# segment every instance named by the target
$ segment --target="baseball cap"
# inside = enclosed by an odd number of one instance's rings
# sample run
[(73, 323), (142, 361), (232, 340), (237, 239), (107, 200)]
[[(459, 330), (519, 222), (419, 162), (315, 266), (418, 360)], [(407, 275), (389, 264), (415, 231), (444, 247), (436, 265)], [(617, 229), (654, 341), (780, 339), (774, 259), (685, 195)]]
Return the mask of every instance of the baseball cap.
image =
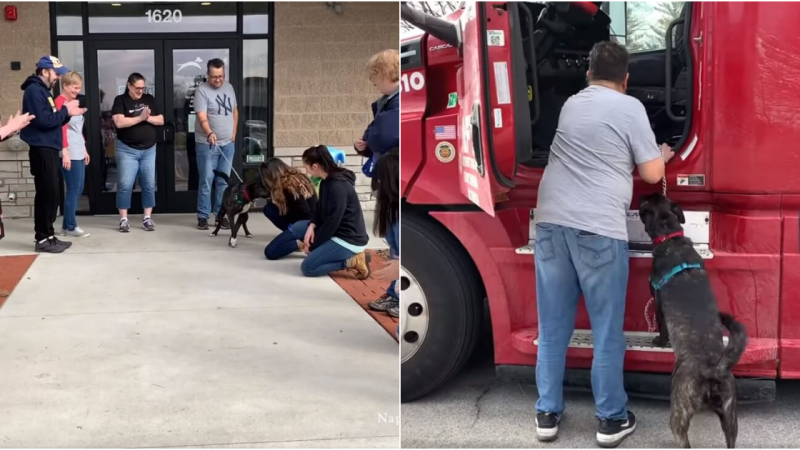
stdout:
[(63, 65), (57, 57), (53, 56), (43, 56), (37, 64), (37, 69), (46, 69), (50, 68), (54, 69), (56, 73), (60, 76), (62, 76), (68, 73), (69, 69)]

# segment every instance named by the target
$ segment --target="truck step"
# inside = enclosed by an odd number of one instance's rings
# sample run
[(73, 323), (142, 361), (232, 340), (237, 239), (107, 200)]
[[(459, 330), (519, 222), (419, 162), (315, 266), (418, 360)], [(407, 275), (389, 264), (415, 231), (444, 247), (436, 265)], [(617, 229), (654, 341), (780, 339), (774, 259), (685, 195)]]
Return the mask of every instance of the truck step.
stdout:
[[(713, 259), (713, 252), (705, 245), (695, 245), (695, 249), (701, 257), (705, 260)], [(628, 253), (630, 258), (653, 258), (651, 251), (635, 250), (631, 249)], [(535, 252), (535, 244), (528, 244), (515, 250), (516, 254), (523, 255), (533, 255)]]
[[(657, 347), (652, 344), (652, 340), (659, 334), (654, 332), (625, 332), (627, 347), (627, 351), (667, 352), (675, 352), (671, 346), (665, 347)], [(575, 330), (570, 342), (569, 347), (574, 348), (586, 348), (590, 349), (594, 347), (593, 342), (593, 334), (591, 330)], [(723, 336), (723, 342), (727, 347), (728, 341), (728, 336)], [(538, 335), (532, 343), (538, 347)]]

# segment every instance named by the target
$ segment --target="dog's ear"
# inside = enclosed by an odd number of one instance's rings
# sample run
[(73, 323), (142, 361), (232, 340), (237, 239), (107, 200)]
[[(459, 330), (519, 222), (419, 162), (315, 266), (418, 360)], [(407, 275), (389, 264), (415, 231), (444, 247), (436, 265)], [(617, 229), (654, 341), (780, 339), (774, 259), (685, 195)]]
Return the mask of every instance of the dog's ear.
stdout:
[(670, 206), (671, 212), (676, 215), (678, 219), (680, 224), (685, 224), (685, 217), (683, 212), (680, 206), (676, 203), (672, 202)]

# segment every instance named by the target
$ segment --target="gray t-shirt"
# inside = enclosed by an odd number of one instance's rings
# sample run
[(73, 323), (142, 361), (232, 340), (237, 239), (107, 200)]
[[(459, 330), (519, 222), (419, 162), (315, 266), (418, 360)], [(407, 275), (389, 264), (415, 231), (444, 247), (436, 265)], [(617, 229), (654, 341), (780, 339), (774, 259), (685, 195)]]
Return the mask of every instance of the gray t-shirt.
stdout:
[[(194, 107), (195, 113), (203, 112), (207, 113), (210, 129), (217, 135), (217, 144), (221, 146), (230, 143), (234, 132), (234, 119), (233, 112), (237, 107), (236, 97), (232, 85), (226, 82), (217, 90), (205, 82), (197, 87), (194, 98)], [(195, 141), (201, 143), (207, 143), (208, 138), (201, 125), (198, 117), (195, 123)]]
[(655, 140), (645, 109), (639, 100), (609, 88), (591, 85), (567, 100), (561, 112), (548, 163), (539, 188), (536, 215), (537, 221), (570, 227), (627, 242), (626, 213), (632, 201), (633, 170), (638, 165), (661, 157), (661, 151)]

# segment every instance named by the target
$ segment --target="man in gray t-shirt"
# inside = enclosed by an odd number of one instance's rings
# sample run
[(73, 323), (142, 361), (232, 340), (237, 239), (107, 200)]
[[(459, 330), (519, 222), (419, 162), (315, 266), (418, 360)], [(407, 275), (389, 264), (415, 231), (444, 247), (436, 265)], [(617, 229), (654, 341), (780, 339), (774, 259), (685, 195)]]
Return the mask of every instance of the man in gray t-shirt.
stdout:
[(633, 171), (637, 168), (642, 180), (656, 184), (663, 178), (665, 162), (673, 155), (669, 146), (657, 146), (644, 106), (636, 99), (625, 94), (627, 85), (628, 51), (617, 43), (603, 42), (597, 44), (590, 53), (589, 86), (569, 99), (563, 106), (548, 163), (538, 190), (535, 260), (538, 325), (537, 384), (540, 396), (536, 404), (537, 435), (541, 441), (556, 438), (559, 420), (564, 409), (562, 393), (566, 354), (574, 326), (579, 297), (583, 293), (592, 328), (594, 348), (592, 383), (599, 422), (597, 440), (601, 447), (615, 447), (636, 429), (635, 415), (627, 410), (627, 397), (623, 385), (623, 365), (626, 343), (623, 326), (628, 275), (626, 212), (632, 200)]
[[(213, 59), (208, 62), (208, 81), (197, 87), (194, 98), (194, 110), (196, 114), (195, 137), (200, 184), (198, 190), (198, 229), (205, 230), (209, 228), (208, 222), (209, 214), (212, 210), (224, 229), (230, 228), (227, 219), (219, 216), (224, 191), (228, 183), (223, 179), (215, 176), (214, 171), (230, 174), (235, 151), (236, 132), (238, 125), (238, 111), (236, 97), (233, 87), (225, 81), (225, 69), (223, 61), (219, 59)], [(213, 180), (214, 188), (213, 205), (211, 194)]]

